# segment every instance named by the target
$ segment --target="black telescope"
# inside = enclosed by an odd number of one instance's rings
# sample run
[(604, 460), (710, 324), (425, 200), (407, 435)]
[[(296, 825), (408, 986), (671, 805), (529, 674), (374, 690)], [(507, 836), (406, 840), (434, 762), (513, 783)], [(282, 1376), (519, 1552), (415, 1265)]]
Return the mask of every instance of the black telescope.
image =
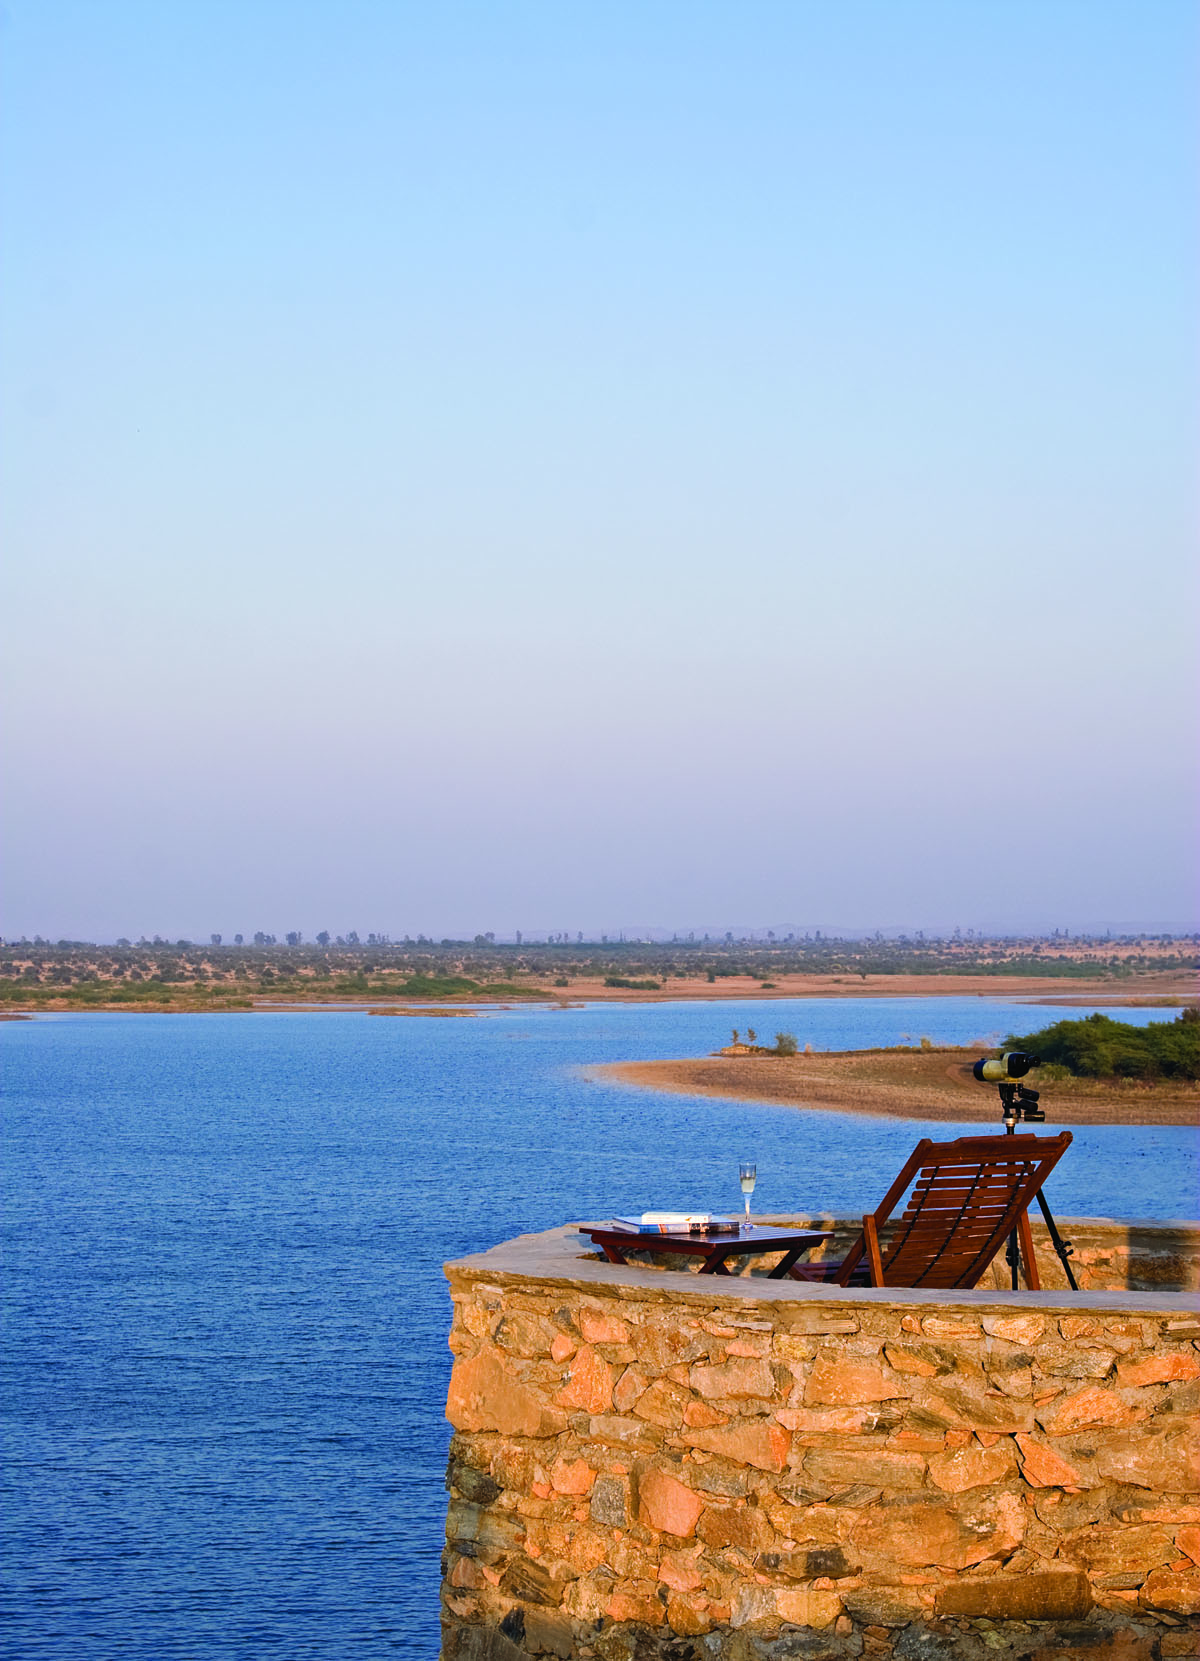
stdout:
[(974, 1076), (979, 1082), (1002, 1084), (1018, 1080), (1040, 1064), (1040, 1058), (1021, 1051), (1005, 1052), (1000, 1060), (978, 1060), (973, 1067)]

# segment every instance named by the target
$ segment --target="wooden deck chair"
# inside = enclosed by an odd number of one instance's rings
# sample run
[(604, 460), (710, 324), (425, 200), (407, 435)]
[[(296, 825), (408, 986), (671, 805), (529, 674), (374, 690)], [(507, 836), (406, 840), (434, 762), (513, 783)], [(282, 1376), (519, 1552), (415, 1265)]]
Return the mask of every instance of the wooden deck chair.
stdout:
[[(1015, 1229), (1027, 1288), (1040, 1290), (1027, 1210), (1073, 1139), (1070, 1131), (1051, 1136), (999, 1135), (968, 1137), (940, 1143), (925, 1138), (918, 1144), (877, 1209), (864, 1217), (862, 1231), (842, 1261), (798, 1266), (794, 1273), (800, 1279), (831, 1283), (942, 1289), (974, 1287)], [(892, 1212), (912, 1185), (903, 1214), (893, 1222)]]

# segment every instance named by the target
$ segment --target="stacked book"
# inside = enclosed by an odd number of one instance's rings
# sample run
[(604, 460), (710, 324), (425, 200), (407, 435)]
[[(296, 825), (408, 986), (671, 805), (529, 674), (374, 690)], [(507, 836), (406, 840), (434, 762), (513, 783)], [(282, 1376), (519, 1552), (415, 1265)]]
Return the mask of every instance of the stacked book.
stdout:
[(739, 1229), (738, 1219), (706, 1213), (690, 1213), (652, 1211), (643, 1213), (640, 1217), (616, 1217), (613, 1223), (623, 1230), (651, 1234), (735, 1232)]

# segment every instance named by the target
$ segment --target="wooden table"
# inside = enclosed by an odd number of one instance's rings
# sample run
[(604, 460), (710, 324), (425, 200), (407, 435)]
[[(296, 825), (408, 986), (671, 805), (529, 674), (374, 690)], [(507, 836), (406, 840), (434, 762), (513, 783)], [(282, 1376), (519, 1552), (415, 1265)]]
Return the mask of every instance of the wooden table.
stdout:
[(779, 1264), (770, 1270), (768, 1278), (802, 1278), (793, 1271), (799, 1256), (813, 1246), (832, 1237), (832, 1231), (784, 1229), (768, 1225), (739, 1226), (737, 1231), (690, 1232), (682, 1233), (643, 1232), (612, 1226), (582, 1228), (593, 1243), (599, 1246), (610, 1263), (627, 1265), (626, 1253), (633, 1251), (696, 1256), (703, 1258), (699, 1274), (730, 1275), (725, 1260), (734, 1257), (780, 1252), (784, 1254)]

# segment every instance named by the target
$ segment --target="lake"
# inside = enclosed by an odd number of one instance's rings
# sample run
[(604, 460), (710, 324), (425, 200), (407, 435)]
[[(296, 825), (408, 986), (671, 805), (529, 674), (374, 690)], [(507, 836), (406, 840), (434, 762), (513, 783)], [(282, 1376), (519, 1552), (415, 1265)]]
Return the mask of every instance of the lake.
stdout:
[[(769, 1037), (782, 1028), (820, 1049), (895, 1043), (905, 1034), (949, 1044), (1035, 1028), (1068, 1012), (977, 998), (688, 1003), (490, 1010), (479, 1020), (383, 1019), (359, 1013), (57, 1015), (0, 1026), (6, 1077), (4, 1589), (0, 1599), (6, 1653), (26, 1661), (166, 1661), (170, 1658), (437, 1656), (438, 1563), (444, 1514), (448, 1300), (441, 1263), (520, 1232), (650, 1207), (736, 1209), (738, 1159), (758, 1161), (756, 1209), (860, 1212), (881, 1193), (920, 1135), (951, 1136), (956, 1128), (647, 1093), (582, 1077), (587, 1063), (704, 1054), (750, 1024)], [(1196, 1216), (1197, 1136), (1188, 1129), (1082, 1126), (1049, 1191), (1057, 1215)], [(1133, 1010), (1124, 1020), (1171, 1019), (1170, 1011)], [(1042, 1099), (1054, 1127), (1053, 1085)]]

